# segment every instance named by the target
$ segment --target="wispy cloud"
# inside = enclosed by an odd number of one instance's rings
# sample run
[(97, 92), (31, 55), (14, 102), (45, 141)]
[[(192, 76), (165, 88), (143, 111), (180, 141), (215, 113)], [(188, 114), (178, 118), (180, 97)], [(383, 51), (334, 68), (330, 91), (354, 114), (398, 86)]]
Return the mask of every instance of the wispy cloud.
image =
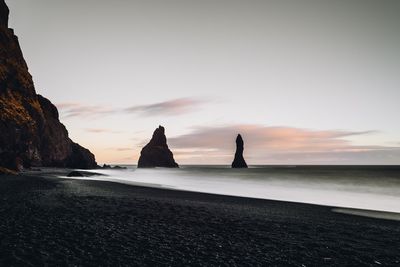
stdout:
[(63, 118), (83, 117), (90, 118), (98, 118), (105, 116), (116, 114), (134, 114), (147, 117), (163, 115), (164, 116), (176, 116), (186, 114), (189, 112), (193, 112), (206, 102), (205, 100), (190, 98), (179, 98), (171, 100), (143, 105), (134, 106), (123, 108), (115, 108), (110, 106), (98, 105), (85, 105), (81, 103), (77, 103), (69, 102), (56, 104)]
[(147, 105), (133, 106), (125, 109), (126, 112), (135, 114), (137, 113), (143, 116), (167, 115), (172, 116), (181, 115), (194, 110), (206, 101), (197, 99), (189, 98), (178, 98), (173, 100), (156, 103)]
[(63, 103), (57, 104), (57, 106), (61, 113), (63, 118), (83, 117), (87, 117), (94, 118), (112, 114), (117, 112), (118, 111), (110, 107), (97, 105), (98, 106), (92, 105), (86, 105), (79, 103), (73, 103), (69, 102), (67, 103)]
[(106, 133), (119, 134), (123, 132), (121, 131), (117, 131), (109, 129), (101, 128), (88, 128), (84, 130), (88, 131), (86, 132), (95, 133)]
[(135, 150), (134, 149), (133, 147), (122, 147), (118, 148), (111, 148), (112, 150), (120, 152), (131, 151)]
[(231, 126), (211, 127), (200, 127), (194, 128), (192, 132), (188, 134), (169, 139), (170, 146), (178, 151), (182, 158), (188, 157), (201, 158), (213, 158), (221, 161), (225, 161), (231, 158), (234, 152), (236, 134), (241, 133), (245, 141), (245, 152), (248, 159), (254, 163), (286, 163), (290, 162), (297, 163), (347, 163), (366, 162), (367, 157), (370, 161), (379, 161), (382, 157), (391, 158), (400, 162), (400, 147), (374, 146), (366, 146), (354, 145), (346, 138), (363, 135), (374, 134), (376, 131), (345, 131), (341, 130), (321, 131), (289, 127), (270, 127), (258, 125), (229, 125)]

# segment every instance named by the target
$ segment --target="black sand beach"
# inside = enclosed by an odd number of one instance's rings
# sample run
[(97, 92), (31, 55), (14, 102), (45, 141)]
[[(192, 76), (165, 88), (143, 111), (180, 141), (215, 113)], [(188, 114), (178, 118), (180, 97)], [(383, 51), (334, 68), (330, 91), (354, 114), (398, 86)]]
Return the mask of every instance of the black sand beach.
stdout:
[(205, 194), (131, 186), (108, 182), (54, 179), (19, 175), (21, 176), (0, 176), (0, 266), (7, 266), (144, 266), (166, 265), (171, 266), (191, 265), (198, 266), (388, 266), (400, 266), (400, 222), (333, 213), (329, 207)]

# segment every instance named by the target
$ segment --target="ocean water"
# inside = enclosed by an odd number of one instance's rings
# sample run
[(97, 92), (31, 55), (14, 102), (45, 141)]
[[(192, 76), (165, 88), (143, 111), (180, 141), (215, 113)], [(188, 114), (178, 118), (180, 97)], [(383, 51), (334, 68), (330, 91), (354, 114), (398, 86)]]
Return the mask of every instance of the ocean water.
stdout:
[(106, 176), (94, 176), (86, 179), (104, 180), (129, 184), (149, 186), (235, 196), (288, 201), (332, 206), (346, 208), (359, 209), (400, 213), (400, 166), (252, 166), (248, 169), (232, 169), (228, 166), (182, 166), (178, 169), (157, 168), (153, 169), (138, 169), (134, 166), (127, 166), (127, 170), (93, 170), (93, 172), (104, 174)]

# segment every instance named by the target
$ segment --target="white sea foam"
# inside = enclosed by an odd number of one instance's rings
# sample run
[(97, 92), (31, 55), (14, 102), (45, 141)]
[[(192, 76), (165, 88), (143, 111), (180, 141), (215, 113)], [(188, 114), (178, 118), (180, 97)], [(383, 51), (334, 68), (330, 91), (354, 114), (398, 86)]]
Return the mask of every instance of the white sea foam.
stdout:
[(179, 169), (137, 169), (131, 166), (126, 170), (93, 170), (107, 176), (96, 176), (82, 179), (90, 179), (111, 181), (129, 184), (140, 185), (218, 194), (236, 196), (307, 203), (347, 208), (400, 213), (400, 170), (390, 171), (383, 168), (373, 169), (363, 169), (363, 167), (339, 168), (331, 167), (327, 168), (311, 167), (274, 168), (270, 167), (242, 169), (231, 169), (224, 167), (203, 166), (203, 167), (185, 166)]

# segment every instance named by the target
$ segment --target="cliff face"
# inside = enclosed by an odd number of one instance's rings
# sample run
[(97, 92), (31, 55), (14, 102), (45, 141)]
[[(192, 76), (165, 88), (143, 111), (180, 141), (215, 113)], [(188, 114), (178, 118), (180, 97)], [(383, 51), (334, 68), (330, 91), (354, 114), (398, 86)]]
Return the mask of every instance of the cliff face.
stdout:
[(3, 27), (8, 27), (8, 22), (9, 10), (6, 4), (4, 1), (0, 1), (0, 26)]
[(236, 149), (235, 156), (234, 160), (232, 164), (232, 168), (246, 168), (248, 167), (246, 162), (245, 161), (243, 156), (244, 146), (244, 142), (240, 134), (238, 134), (236, 141)]
[(172, 153), (168, 147), (164, 127), (160, 126), (154, 132), (152, 138), (148, 144), (142, 149), (138, 164), (138, 168), (142, 168), (161, 167), (175, 168), (179, 167), (175, 161)]
[(8, 28), (8, 18), (9, 10), (4, 0), (0, 0), (0, 166), (16, 170), (32, 166), (46, 166), (80, 168), (93, 168), (97, 167), (94, 156), (91, 152), (72, 142), (64, 125), (60, 123), (57, 109), (48, 99), (36, 94), (33, 82), (19, 45), (18, 39), (14, 34), (13, 30)]

